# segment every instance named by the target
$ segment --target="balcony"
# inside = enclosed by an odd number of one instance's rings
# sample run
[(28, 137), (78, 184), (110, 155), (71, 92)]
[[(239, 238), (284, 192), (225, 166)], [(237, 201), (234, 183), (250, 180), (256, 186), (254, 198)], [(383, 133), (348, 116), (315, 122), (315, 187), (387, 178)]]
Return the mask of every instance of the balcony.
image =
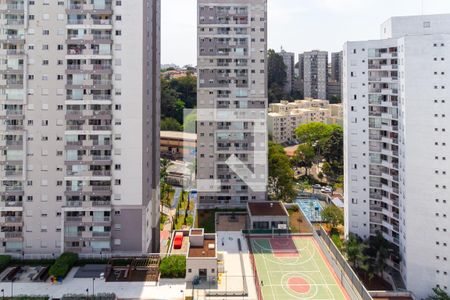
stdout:
[(23, 11), (24, 9), (24, 4), (22, 3), (4, 3), (0, 4), (0, 11), (6, 11), (10, 12), (19, 11)]
[(4, 225), (7, 224), (16, 224), (24, 222), (21, 216), (2, 216), (4, 217), (0, 217), (0, 223)]

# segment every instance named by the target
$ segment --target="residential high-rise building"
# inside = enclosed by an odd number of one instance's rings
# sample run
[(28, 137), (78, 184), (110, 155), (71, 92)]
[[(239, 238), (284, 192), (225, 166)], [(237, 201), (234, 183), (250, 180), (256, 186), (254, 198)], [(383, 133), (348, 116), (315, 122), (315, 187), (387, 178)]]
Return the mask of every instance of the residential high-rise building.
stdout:
[(327, 89), (328, 67), (328, 52), (324, 51), (313, 50), (313, 51), (303, 53), (303, 71), (304, 93), (304, 98), (325, 99), (327, 98)]
[(294, 88), (299, 91), (300, 95), (303, 96), (304, 96), (304, 54), (299, 54), (298, 57), (298, 63), (296, 64), (296, 68), (298, 71), (298, 75), (297, 79), (294, 84)]
[(449, 172), (450, 166), (448, 146), (450, 141), (447, 133), (450, 129), (450, 93), (449, 89), (450, 75), (449, 53), (450, 41), (450, 15), (413, 16), (409, 17), (393, 17), (381, 26), (381, 39), (357, 42), (347, 42), (344, 48), (344, 112), (345, 136), (344, 141), (345, 177), (345, 226), (347, 233), (354, 233), (365, 239), (379, 232), (395, 247), (397, 253), (390, 262), (391, 268), (388, 273), (395, 275), (400, 272), (407, 289), (413, 291), (418, 298), (426, 298), (435, 286), (450, 291), (450, 250), (450, 225)]
[(327, 99), (341, 102), (342, 98), (342, 72), (343, 52), (341, 51), (339, 52), (335, 52), (331, 53), (330, 73), (327, 84)]
[[(266, 121), (267, 93), (267, 5), (266, 0), (198, 0), (198, 87), (197, 114), (198, 118), (197, 169), (198, 207), (234, 206), (245, 207), (247, 202), (266, 200), (266, 191), (249, 184), (249, 181), (258, 181), (265, 188), (267, 181), (267, 125)], [(258, 117), (249, 117), (256, 113)]]
[(57, 254), (64, 251), (105, 254), (121, 252), (136, 253), (159, 252), (159, 121), (160, 101), (159, 82), (160, 0), (124, 1), (97, 0), (93, 1), (79, 0), (45, 1), (3, 0), (0, 4), (0, 96), (1, 106), (0, 115), (1, 213), (0, 252), (27, 254)]
[(283, 61), (286, 67), (286, 82), (283, 88), (284, 88), (284, 93), (288, 95), (291, 94), (291, 93), (293, 89), (295, 76), (294, 71), (294, 66), (295, 54), (290, 52), (286, 52), (286, 51), (282, 49), (281, 51), (276, 54), (280, 55), (283, 59)]
[(329, 79), (332, 81), (342, 82), (342, 70), (343, 56), (343, 52), (341, 51), (339, 52), (332, 52), (331, 55), (331, 70)]

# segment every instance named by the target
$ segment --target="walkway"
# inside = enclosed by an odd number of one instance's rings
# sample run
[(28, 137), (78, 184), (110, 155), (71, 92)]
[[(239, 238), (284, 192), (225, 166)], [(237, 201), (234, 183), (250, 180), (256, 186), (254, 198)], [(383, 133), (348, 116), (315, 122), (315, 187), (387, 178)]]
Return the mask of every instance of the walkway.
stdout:
[[(119, 298), (163, 300), (170, 299), (183, 299), (185, 287), (184, 279), (178, 280), (162, 280), (158, 283), (152, 282), (109, 282), (107, 283), (103, 280), (96, 279), (94, 283), (94, 289), (96, 294), (101, 293), (115, 293)], [(65, 294), (82, 294), (86, 295), (86, 289), (89, 289), (88, 293), (92, 296), (92, 291), (93, 283), (92, 279), (78, 279), (72, 278), (78, 268), (73, 268), (66, 279), (62, 284), (52, 284), (48, 282), (44, 283), (14, 283), (13, 288), (13, 292), (14, 296), (19, 295), (47, 295), (54, 298), (60, 298)], [(0, 289), (4, 289), (5, 296), (11, 296), (11, 282), (0, 282)]]

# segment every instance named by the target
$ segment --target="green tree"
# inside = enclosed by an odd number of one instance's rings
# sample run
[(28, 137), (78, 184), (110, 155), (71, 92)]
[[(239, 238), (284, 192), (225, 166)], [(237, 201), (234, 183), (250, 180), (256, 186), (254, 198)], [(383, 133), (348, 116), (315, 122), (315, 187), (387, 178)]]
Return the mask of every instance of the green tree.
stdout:
[(269, 141), (268, 168), (269, 166), (269, 194), (270, 198), (276, 200), (280, 200), (288, 202), (292, 200), (296, 195), (294, 187), (294, 183), (293, 178), (294, 174), (290, 164), (289, 158), (286, 155), (282, 146)]
[(172, 88), (171, 88), (169, 80), (162, 78), (161, 81), (161, 118), (168, 117), (176, 119), (180, 123), (182, 123), (183, 117), (184, 102), (179, 98), (179, 93)]
[(343, 162), (343, 128), (338, 125), (328, 125), (328, 135), (322, 139), (321, 144), (322, 142), (321, 149), (321, 154), (327, 162)]
[(367, 255), (366, 257), (365, 252), (367, 247), (359, 237), (351, 233), (348, 238), (344, 243), (343, 247), (343, 251), (347, 259), (351, 265), (355, 268), (362, 269), (366, 268)]
[(314, 148), (309, 144), (302, 144), (297, 147), (295, 154), (292, 160), (293, 165), (297, 167), (304, 168), (305, 170), (305, 175), (308, 176), (309, 172), (309, 171), (313, 165), (316, 155)]
[(189, 74), (183, 77), (177, 78), (170, 80), (170, 87), (177, 92), (179, 97), (184, 103), (184, 108), (191, 108), (191, 109), (196, 107), (197, 89), (197, 78), (194, 76)]
[(269, 103), (277, 102), (287, 95), (284, 95), (283, 88), (285, 84), (287, 79), (286, 66), (284, 63), (282, 56), (278, 55), (272, 48), (268, 52), (268, 79), (269, 99)]
[(329, 205), (322, 210), (321, 215), (323, 221), (329, 224), (334, 228), (335, 228), (344, 223), (344, 214), (342, 210), (336, 206), (332, 205)]
[(326, 177), (328, 184), (334, 189), (338, 187), (342, 184), (343, 178), (342, 174), (343, 172), (343, 166), (338, 162), (334, 161), (330, 163), (326, 161), (322, 165), (322, 172)]
[(441, 288), (437, 288), (437, 287), (432, 289), (434, 294), (435, 295), (430, 295), (430, 296), (425, 299), (427, 300), (450, 300), (450, 296), (443, 290)]
[(387, 262), (390, 258), (393, 251), (393, 247), (391, 243), (384, 238), (382, 234), (378, 231), (376, 235), (369, 238), (369, 246), (367, 250), (367, 255), (370, 257), (369, 262), (375, 273), (381, 276), (387, 267)]
[(298, 187), (302, 193), (306, 190), (311, 189), (312, 186), (311, 185), (308, 181), (302, 181), (297, 184)]
[(183, 127), (182, 126), (176, 119), (169, 117), (167, 118), (163, 118), (161, 121), (160, 126), (160, 130), (165, 131), (183, 131)]
[(323, 123), (317, 122), (313, 122), (306, 124), (300, 125), (296, 130), (296, 135), (301, 143), (307, 143), (311, 145), (315, 146), (322, 142), (326, 139), (329, 138), (331, 133), (333, 129), (332, 125), (328, 125)]

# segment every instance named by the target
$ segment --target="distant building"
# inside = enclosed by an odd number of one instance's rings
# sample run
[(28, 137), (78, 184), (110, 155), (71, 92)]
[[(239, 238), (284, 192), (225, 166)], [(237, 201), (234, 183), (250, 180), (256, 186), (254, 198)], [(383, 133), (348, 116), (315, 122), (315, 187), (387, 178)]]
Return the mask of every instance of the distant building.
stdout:
[(189, 75), (194, 76), (194, 78), (197, 74), (194, 71), (190, 70), (182, 69), (179, 69), (175, 70), (169, 70), (161, 73), (162, 76), (167, 79), (176, 79), (185, 77)]
[(335, 52), (331, 53), (331, 70), (329, 79), (332, 81), (342, 82), (342, 72), (343, 56), (343, 52), (341, 51), (339, 52)]
[(172, 160), (180, 160), (186, 155), (195, 155), (196, 148), (197, 142), (197, 135), (193, 133), (189, 133), (173, 131), (160, 131), (160, 145), (161, 157), (166, 158)]
[(331, 81), (331, 80), (327, 82), (327, 99), (334, 102), (334, 103), (338, 102), (340, 103), (342, 99), (342, 83), (338, 81)]
[(323, 99), (327, 99), (327, 89), (328, 67), (328, 52), (324, 51), (314, 50), (312, 51), (303, 53), (303, 74), (304, 96), (306, 98)]
[(284, 86), (284, 90), (285, 94), (289, 95), (292, 92), (294, 84), (295, 75), (294, 70), (294, 66), (295, 54), (290, 52), (286, 52), (286, 51), (282, 49), (281, 52), (277, 53), (279, 55), (283, 58), (283, 61), (286, 67), (286, 72), (287, 76), (286, 78), (286, 82)]
[(294, 82), (294, 90), (298, 91), (300, 95), (304, 96), (304, 56), (303, 54), (299, 54), (298, 59), (298, 61), (295, 68), (297, 73), (297, 77), (295, 81)]
[(328, 100), (308, 99), (304, 100), (297, 100), (293, 102), (283, 101), (276, 103), (270, 104), (268, 116), (268, 125), (269, 133), (272, 137), (273, 141), (277, 143), (283, 143), (295, 140), (295, 129), (302, 124), (307, 124), (313, 122), (319, 122), (327, 124), (342, 124), (343, 115), (342, 106), (341, 104), (330, 104)]
[(327, 84), (327, 99), (331, 101), (332, 100), (338, 100), (340, 103), (342, 99), (342, 74), (343, 52), (341, 51), (339, 52), (335, 52), (331, 53), (331, 57), (330, 70), (329, 78)]

